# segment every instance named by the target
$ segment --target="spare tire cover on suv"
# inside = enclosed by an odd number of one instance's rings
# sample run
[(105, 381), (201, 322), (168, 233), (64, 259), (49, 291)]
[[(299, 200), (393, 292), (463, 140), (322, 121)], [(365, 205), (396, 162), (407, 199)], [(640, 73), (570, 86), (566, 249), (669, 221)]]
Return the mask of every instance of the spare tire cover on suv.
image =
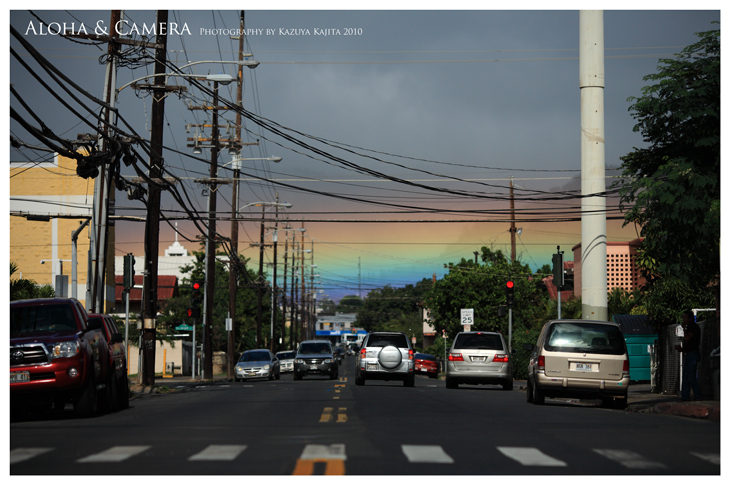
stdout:
[(388, 346), (381, 349), (378, 358), (378, 360), (381, 366), (387, 369), (394, 369), (401, 365), (402, 359), (402, 355), (400, 349), (394, 346)]

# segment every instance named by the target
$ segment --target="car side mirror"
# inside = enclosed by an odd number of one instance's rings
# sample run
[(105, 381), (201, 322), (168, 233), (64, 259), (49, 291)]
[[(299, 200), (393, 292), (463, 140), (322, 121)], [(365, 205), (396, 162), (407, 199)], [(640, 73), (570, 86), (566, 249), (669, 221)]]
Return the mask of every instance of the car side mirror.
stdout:
[(109, 342), (113, 344), (116, 343), (120, 343), (124, 342), (124, 339), (122, 334), (120, 333), (113, 333), (111, 336), (111, 342)]
[(87, 320), (87, 325), (86, 323), (87, 331), (91, 331), (102, 330), (103, 328), (103, 322), (100, 318), (96, 317), (92, 317)]
[(533, 344), (529, 343), (524, 343), (523, 346), (523, 350), (529, 351), (533, 351), (535, 347), (534, 346)]

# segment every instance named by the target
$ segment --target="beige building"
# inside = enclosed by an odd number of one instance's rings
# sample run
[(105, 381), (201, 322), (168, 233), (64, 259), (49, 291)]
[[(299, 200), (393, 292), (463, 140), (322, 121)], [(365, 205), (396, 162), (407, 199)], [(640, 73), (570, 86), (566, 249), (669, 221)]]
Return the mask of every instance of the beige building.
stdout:
[[(73, 296), (72, 273), (72, 234), (92, 214), (94, 179), (83, 179), (76, 174), (76, 161), (54, 154), (43, 162), (10, 162), (10, 260), (18, 265), (19, 272), (13, 276), (33, 280), (40, 284), (51, 284), (55, 288), (57, 275), (68, 275), (68, 285), (66, 296)], [(77, 271), (76, 296), (85, 305), (89, 244), (89, 225), (79, 233), (77, 244)], [(114, 308), (114, 227), (110, 225), (108, 238), (110, 250), (106, 270), (106, 308)]]
[[(607, 292), (611, 292), (615, 288), (619, 287), (631, 292), (645, 283), (645, 279), (641, 276), (639, 268), (636, 264), (637, 250), (641, 243), (641, 239), (638, 238), (628, 242), (608, 242), (606, 250), (607, 278)], [(574, 255), (574, 292), (575, 296), (580, 296), (582, 284), (581, 265), (581, 245), (580, 243), (572, 248)]]

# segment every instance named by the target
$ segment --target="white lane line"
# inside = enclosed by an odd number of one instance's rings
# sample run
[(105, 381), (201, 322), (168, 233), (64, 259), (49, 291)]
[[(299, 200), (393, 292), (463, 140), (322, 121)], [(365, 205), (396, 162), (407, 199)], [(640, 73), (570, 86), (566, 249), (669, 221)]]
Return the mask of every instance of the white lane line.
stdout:
[(80, 463), (105, 462), (120, 462), (145, 451), (151, 447), (149, 446), (115, 446), (100, 453), (94, 454), (78, 460), (76, 461)]
[(211, 445), (200, 452), (188, 458), (188, 461), (231, 461), (237, 458), (237, 456), (247, 448), (247, 445)]
[(17, 463), (28, 460), (47, 452), (54, 450), (54, 448), (18, 448), (11, 451), (10, 456), (10, 465)]
[(497, 447), (498, 450), (506, 456), (526, 466), (543, 466), (562, 467), (567, 466), (567, 463), (549, 456), (545, 454), (538, 449), (533, 447)]
[(454, 463), (454, 461), (449, 455), (445, 453), (441, 446), (419, 445), (402, 445), (401, 447), (403, 452), (411, 463)]
[(322, 445), (308, 444), (304, 449), (300, 458), (302, 460), (346, 460), (345, 445), (343, 444)]
[(627, 468), (634, 469), (649, 469), (666, 468), (666, 466), (658, 462), (652, 461), (632, 451), (628, 450), (604, 449), (594, 449), (595, 452), (609, 459), (617, 462)]
[(709, 462), (716, 465), (720, 465), (721, 461), (720, 454), (710, 453), (705, 453), (689, 452), (693, 455), (701, 459)]

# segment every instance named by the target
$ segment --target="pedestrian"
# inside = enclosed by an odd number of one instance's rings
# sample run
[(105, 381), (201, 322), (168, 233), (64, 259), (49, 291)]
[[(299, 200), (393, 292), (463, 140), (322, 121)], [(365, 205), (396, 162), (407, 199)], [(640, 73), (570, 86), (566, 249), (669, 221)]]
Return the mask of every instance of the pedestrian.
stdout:
[(681, 401), (690, 401), (690, 387), (694, 395), (696, 400), (702, 400), (702, 396), (697, 375), (697, 369), (700, 356), (699, 352), (700, 344), (701, 330), (695, 321), (694, 314), (691, 310), (687, 310), (682, 313), (682, 326), (684, 334), (681, 344), (675, 345), (675, 349), (684, 354), (684, 361), (682, 377)]

